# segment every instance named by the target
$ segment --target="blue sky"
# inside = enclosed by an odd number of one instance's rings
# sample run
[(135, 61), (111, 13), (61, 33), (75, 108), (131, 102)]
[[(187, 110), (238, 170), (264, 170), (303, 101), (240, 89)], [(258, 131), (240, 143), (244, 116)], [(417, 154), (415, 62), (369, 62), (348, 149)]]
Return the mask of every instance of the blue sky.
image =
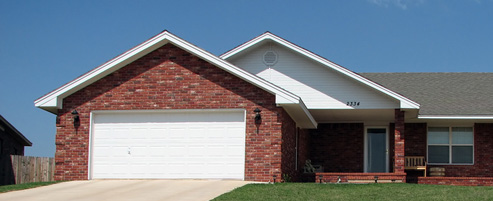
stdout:
[(184, 39), (214, 54), (218, 55), (264, 32), (269, 31), (356, 72), (493, 72), (493, 0), (381, 0), (273, 1), (262, 0), (174, 1), (113, 1), (109, 0), (89, 1), (0, 1), (0, 113), (33, 142), (33, 147), (26, 148), (26, 155), (43, 156), (54, 156), (55, 115), (34, 107), (34, 100), (55, 89), (166, 29)]

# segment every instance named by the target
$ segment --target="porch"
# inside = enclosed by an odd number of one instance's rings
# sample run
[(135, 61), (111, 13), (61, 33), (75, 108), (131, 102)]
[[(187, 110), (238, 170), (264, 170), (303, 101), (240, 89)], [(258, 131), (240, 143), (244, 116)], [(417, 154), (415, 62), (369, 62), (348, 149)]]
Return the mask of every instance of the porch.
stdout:
[[(300, 145), (307, 143), (308, 150), (301, 150), (299, 167), (303, 168), (304, 160), (310, 159), (312, 164), (321, 167), (314, 173), (305, 173), (301, 170), (303, 181), (322, 183), (375, 183), (376, 178), (378, 183), (393, 182), (402, 182), (424, 184), (447, 185), (476, 186), (493, 186), (493, 174), (491, 154), (493, 123), (473, 123), (474, 137), (474, 164), (426, 164), (426, 176), (422, 169), (407, 169), (405, 163), (395, 163), (396, 159), (401, 157), (403, 161), (411, 156), (425, 158), (427, 154), (427, 147), (426, 140), (428, 123), (405, 123), (405, 149), (402, 155), (396, 153), (398, 149), (394, 144), (401, 143), (396, 139), (395, 128), (395, 123), (389, 123), (388, 127), (389, 149), (387, 157), (388, 163), (388, 171), (368, 172), (368, 156), (365, 137), (368, 128), (373, 126), (367, 126), (363, 123), (328, 123), (319, 125), (319, 130), (306, 130), (307, 139), (300, 138)], [(434, 175), (431, 169), (435, 167), (444, 168), (444, 176)]]
[[(304, 175), (309, 181), (317, 183), (327, 183), (342, 184), (347, 183), (352, 184), (379, 183), (408, 183), (406, 180), (406, 173), (346, 173), (342, 172), (338, 173), (334, 172), (329, 173), (325, 173), (313, 173)], [(493, 177), (417, 177), (417, 181), (413, 182), (418, 184), (441, 185), (466, 186), (493, 186)]]
[[(319, 124), (318, 129), (306, 130), (301, 131), (300, 138), (300, 152), (299, 163), (302, 173), (302, 181), (307, 181), (321, 183), (397, 183), (406, 182), (406, 177), (404, 159), (404, 112), (396, 109), (394, 118), (377, 123), (325, 123)], [(307, 161), (317, 169), (313, 171), (307, 171), (303, 167)]]

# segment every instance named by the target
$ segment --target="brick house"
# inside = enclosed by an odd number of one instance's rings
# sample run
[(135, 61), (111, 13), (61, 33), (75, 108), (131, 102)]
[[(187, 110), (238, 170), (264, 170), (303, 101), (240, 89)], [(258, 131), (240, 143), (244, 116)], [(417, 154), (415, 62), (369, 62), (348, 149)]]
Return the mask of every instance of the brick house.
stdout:
[(15, 184), (15, 177), (14, 173), (12, 169), (11, 155), (24, 155), (24, 146), (32, 146), (32, 143), (20, 132), (2, 116), (0, 114), (0, 185), (4, 185)]
[[(146, 178), (236, 179), (267, 182), (281, 179), (286, 175), (297, 181), (306, 179), (329, 182), (373, 181), (376, 177), (382, 181), (405, 182), (414, 172), (405, 170), (405, 161), (408, 156), (424, 157), (428, 162), (428, 167), (445, 167), (446, 177), (419, 177), (419, 183), (439, 183), (462, 184), (465, 177), (474, 177), (474, 184), (489, 184), (491, 157), (487, 156), (492, 149), (488, 137), (493, 127), (493, 107), (487, 104), (493, 90), (486, 86), (493, 84), (493, 75), (488, 73), (373, 73), (359, 74), (351, 71), (271, 33), (267, 32), (219, 56), (214, 55), (168, 32), (164, 31), (130, 50), (36, 100), (35, 106), (57, 115), (56, 154), (56, 180), (66, 180)], [(306, 173), (306, 160), (318, 168), (316, 173)]]

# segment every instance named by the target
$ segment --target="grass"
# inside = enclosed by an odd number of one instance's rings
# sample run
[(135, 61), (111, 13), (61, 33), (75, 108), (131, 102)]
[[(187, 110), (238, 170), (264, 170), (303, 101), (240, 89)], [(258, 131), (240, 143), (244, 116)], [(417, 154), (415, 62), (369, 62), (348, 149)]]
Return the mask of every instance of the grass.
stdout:
[(493, 200), (493, 187), (486, 187), (482, 186), (478, 187), (456, 186), (435, 185), (409, 184), (404, 183), (400, 184), (326, 184), (304, 183), (283, 183), (279, 184), (249, 184), (218, 197), (213, 201), (236, 200), (304, 200), (397, 200), (489, 200)]
[(57, 183), (59, 183), (59, 181), (53, 181), (51, 182), (37, 182), (21, 184), (8, 185), (0, 186), (0, 193), (4, 193), (5, 192), (21, 190), (26, 189), (32, 188), (49, 185)]

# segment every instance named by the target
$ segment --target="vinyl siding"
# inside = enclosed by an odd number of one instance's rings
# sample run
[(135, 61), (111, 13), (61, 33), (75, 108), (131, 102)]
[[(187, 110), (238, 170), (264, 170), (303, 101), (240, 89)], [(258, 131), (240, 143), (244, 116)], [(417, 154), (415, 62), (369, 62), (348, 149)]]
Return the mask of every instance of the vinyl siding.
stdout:
[[(390, 109), (399, 107), (398, 101), (390, 98), (382, 93), (368, 87), (319, 63), (313, 61), (286, 48), (271, 42), (261, 44), (250, 51), (235, 56), (229, 59), (230, 62), (279, 86), (301, 97), (309, 109)], [(278, 56), (278, 62), (273, 66), (269, 67), (265, 65), (262, 59), (267, 50), (272, 50), (276, 52)], [(359, 106), (348, 106), (346, 102), (360, 102)]]

